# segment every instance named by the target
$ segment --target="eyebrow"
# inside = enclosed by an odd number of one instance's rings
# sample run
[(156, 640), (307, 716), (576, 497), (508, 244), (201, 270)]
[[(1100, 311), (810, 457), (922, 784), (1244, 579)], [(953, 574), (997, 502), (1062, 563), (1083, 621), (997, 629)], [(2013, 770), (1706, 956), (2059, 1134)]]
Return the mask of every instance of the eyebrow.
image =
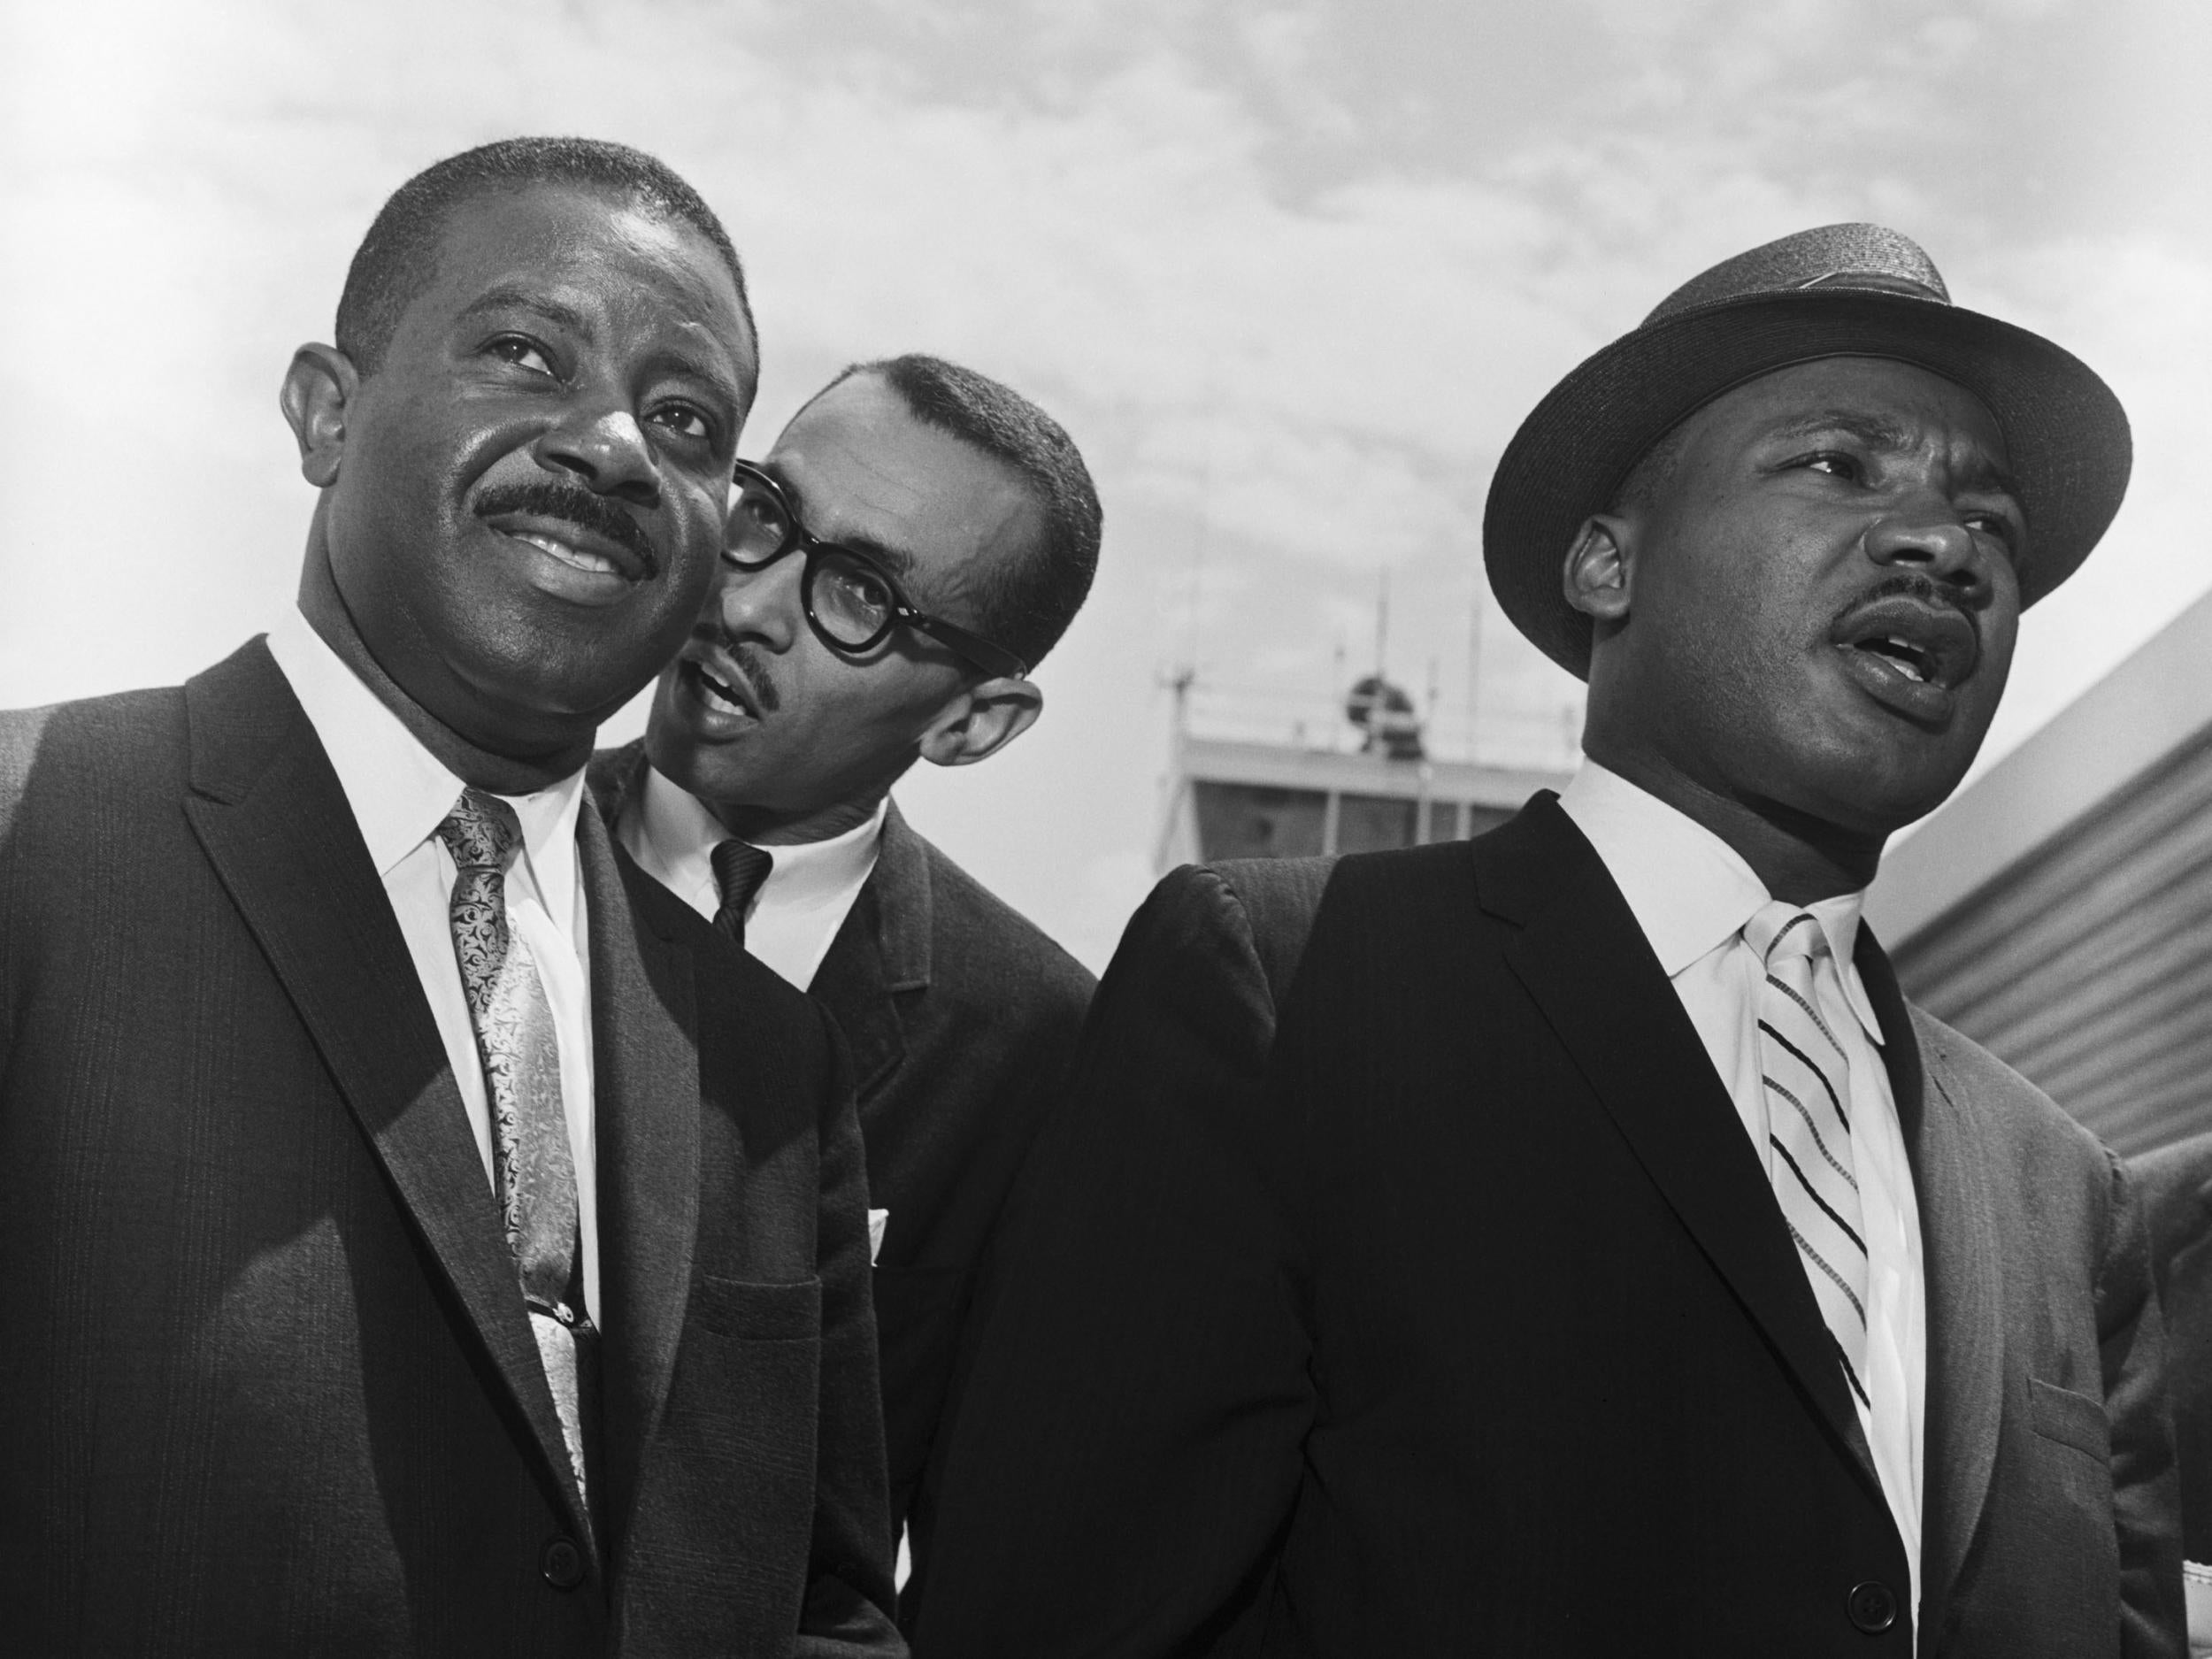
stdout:
[[(917, 562), (912, 553), (863, 534), (817, 537), (818, 539), (866, 556), (896, 578), (910, 578)], [(803, 492), (792, 482), (784, 470), (769, 461), (757, 464), (759, 470), (768, 474), (783, 489), (795, 512), (803, 514), (807, 503)]]
[[(1822, 432), (1842, 431), (1874, 449), (1896, 453), (1912, 447), (1909, 434), (1898, 425), (1862, 411), (1833, 409), (1786, 423), (1772, 431), (1772, 438), (1786, 441), (1811, 436)], [(1967, 481), (1973, 487), (1993, 488), (2021, 503), (2024, 499), (2016, 476), (1984, 454), (1967, 475)]]
[(1910, 440), (1902, 426), (1863, 411), (1837, 409), (1822, 411), (1791, 421), (1773, 430), (1773, 437), (1785, 440), (1810, 436), (1824, 431), (1843, 431), (1873, 448), (1897, 451), (1909, 447)]
[(653, 362), (680, 376), (701, 381), (712, 388), (734, 409), (741, 406), (744, 400), (742, 391), (729, 374), (683, 351), (669, 349), (654, 353)]
[(2017, 475), (1985, 457), (1969, 475), (1969, 482), (1987, 488), (1992, 488), (2011, 498), (2024, 514), (2027, 501)]
[(588, 336), (591, 334), (590, 322), (581, 311), (551, 297), (514, 284), (502, 284), (484, 292), (460, 314), (465, 319), (495, 311), (518, 310), (533, 312), (572, 332)]

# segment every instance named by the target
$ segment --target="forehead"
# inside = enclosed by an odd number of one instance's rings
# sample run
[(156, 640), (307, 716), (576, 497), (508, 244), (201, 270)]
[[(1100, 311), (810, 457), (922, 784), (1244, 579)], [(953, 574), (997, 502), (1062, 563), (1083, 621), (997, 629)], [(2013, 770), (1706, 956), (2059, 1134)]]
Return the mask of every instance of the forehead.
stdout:
[(896, 561), (927, 583), (932, 576), (947, 580), (980, 562), (1020, 554), (1041, 529), (1041, 513), (1021, 475), (1004, 461), (914, 417), (897, 393), (876, 376), (862, 374), (840, 383), (814, 400), (788, 423), (767, 457), (767, 465), (795, 495), (809, 529), (821, 539), (870, 543), (904, 557)]
[(757, 354), (733, 280), (715, 245), (690, 225), (618, 194), (577, 186), (548, 184), (480, 191), (452, 205), (440, 227), (435, 275), (409, 312), (425, 312), (431, 326), (442, 327), (480, 296), (499, 288), (588, 303), (588, 308), (631, 329), (685, 337), (696, 350), (710, 348), (750, 380)]
[(1974, 465), (2001, 472), (2008, 457), (2001, 428), (1986, 406), (1968, 388), (1926, 368), (1890, 358), (1837, 357), (1789, 365), (1737, 387), (1691, 417), (1684, 434), (1686, 451), (1717, 459), (1780, 438), (1811, 435), (1824, 427), (1856, 428), (1859, 437), (1887, 447), (1943, 449), (1955, 465)]

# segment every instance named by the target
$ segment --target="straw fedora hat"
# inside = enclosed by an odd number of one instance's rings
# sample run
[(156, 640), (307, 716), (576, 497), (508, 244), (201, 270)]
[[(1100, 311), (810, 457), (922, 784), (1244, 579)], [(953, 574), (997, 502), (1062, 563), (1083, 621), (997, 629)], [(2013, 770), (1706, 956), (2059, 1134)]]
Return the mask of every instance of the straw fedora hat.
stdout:
[(1922, 366), (1973, 392), (1998, 420), (2020, 488), (2031, 541), (2021, 584), (2023, 606), (2044, 597), (2083, 562), (2117, 511), (2131, 472), (2131, 443), (2126, 416), (2112, 390), (2079, 359), (2034, 333), (1953, 304), (1938, 268), (1911, 239), (1876, 225), (1842, 224), (1800, 232), (1725, 260), (1675, 290), (1633, 331), (1589, 357), (1551, 390), (1521, 425), (1498, 464), (1488, 495), (1482, 536), (1489, 581), (1502, 608), (1525, 635), (1570, 672), (1586, 678), (1591, 640), (1590, 619), (1570, 607), (1562, 592), (1562, 564), (1583, 521), (1607, 508), (1636, 461), (1680, 420), (1739, 385), (1787, 365), (1836, 355), (1893, 358)]

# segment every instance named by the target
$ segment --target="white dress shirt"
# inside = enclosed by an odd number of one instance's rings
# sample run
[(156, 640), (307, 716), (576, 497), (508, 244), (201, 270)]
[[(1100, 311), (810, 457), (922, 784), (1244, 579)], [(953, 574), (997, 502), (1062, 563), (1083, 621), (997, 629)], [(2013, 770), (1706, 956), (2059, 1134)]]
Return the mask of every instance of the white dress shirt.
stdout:
[[(331, 761), (403, 935), (457, 1083), (494, 1198), (497, 1194), (493, 1132), (482, 1064), (457, 959), (449, 916), (456, 865), (436, 831), (466, 786), (428, 751), (295, 610), (269, 632), (268, 644)], [(526, 943), (538, 969), (555, 1025), (565, 1110), (576, 1174), (586, 1312), (600, 1320), (588, 921), (575, 839), (584, 778), (580, 771), (546, 789), (526, 796), (503, 796), (518, 813), (525, 844), (503, 883), (510, 928)]]
[[(875, 864), (888, 803), (887, 795), (864, 823), (822, 841), (766, 847), (774, 862), (747, 913), (745, 949), (801, 991), (807, 990)], [(732, 834), (703, 803), (648, 764), (641, 795), (627, 803), (615, 833), (641, 869), (710, 922), (720, 908), (720, 894), (710, 861), (711, 849)]]
[[(1746, 862), (1717, 835), (1648, 793), (1586, 758), (1561, 796), (1561, 805), (1594, 847), (1621, 891), (1726, 1087), (1763, 1169), (1771, 1177), (1767, 1098), (1756, 1025), (1764, 963), (1742, 938), (1742, 927), (1771, 896)], [(1916, 1624), (1919, 1590), (1926, 1346), (1923, 1247), (1910, 1167), (1880, 1050), (1884, 1037), (1852, 958), (1865, 895), (1859, 891), (1806, 905), (1825, 933), (1837, 973), (1815, 980), (1826, 1024), (1847, 1045), (1853, 1155), (1860, 1187), (1868, 1260), (1866, 1402), (1854, 1402), (1909, 1564)]]

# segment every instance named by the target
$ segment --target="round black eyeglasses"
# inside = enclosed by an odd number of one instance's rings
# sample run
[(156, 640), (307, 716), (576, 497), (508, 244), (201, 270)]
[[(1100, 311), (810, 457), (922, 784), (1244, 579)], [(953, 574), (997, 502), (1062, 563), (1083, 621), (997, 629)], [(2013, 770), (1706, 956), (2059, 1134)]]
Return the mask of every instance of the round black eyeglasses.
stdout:
[(730, 513), (723, 556), (737, 568), (761, 570), (795, 550), (804, 555), (801, 602), (810, 625), (826, 644), (843, 655), (865, 655), (902, 625), (928, 635), (990, 675), (1024, 678), (1028, 667), (1018, 657), (967, 630), (915, 608), (876, 560), (847, 547), (817, 538), (803, 527), (782, 486), (771, 475), (741, 460), (734, 465), (735, 497)]

